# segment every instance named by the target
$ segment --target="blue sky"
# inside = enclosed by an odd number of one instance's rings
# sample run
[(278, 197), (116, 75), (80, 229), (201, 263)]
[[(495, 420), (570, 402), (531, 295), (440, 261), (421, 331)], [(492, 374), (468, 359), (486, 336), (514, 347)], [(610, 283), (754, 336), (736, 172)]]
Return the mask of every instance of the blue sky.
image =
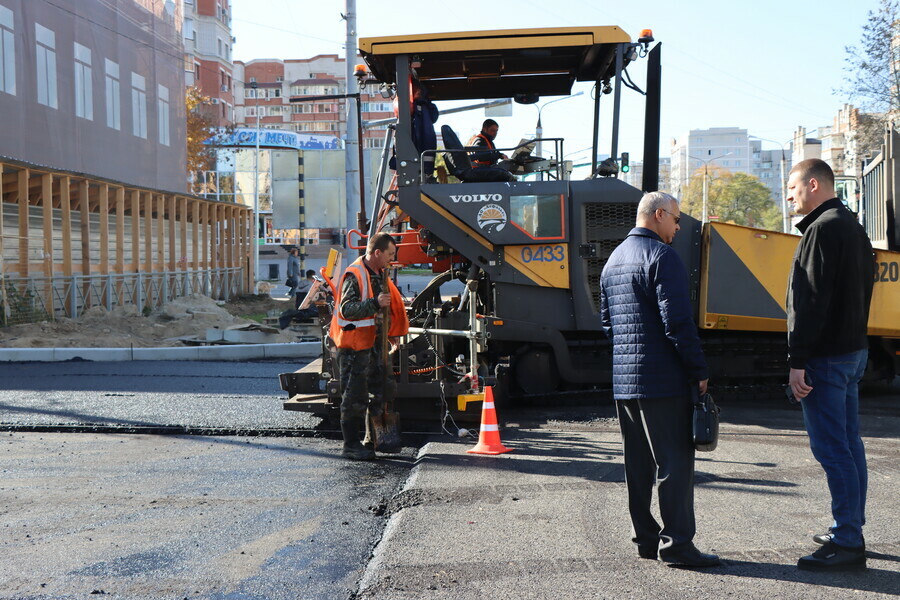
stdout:
[[(877, 0), (846, 1), (822, 0), (736, 2), (699, 0), (679, 2), (650, 0), (616, 3), (581, 0), (518, 0), (514, 2), (399, 0), (357, 0), (359, 37), (450, 31), (591, 25), (619, 25), (636, 40), (642, 28), (651, 28), (657, 41), (663, 44), (663, 75), (661, 156), (667, 156), (671, 139), (691, 129), (732, 126), (747, 128), (750, 134), (782, 142), (789, 139), (798, 125), (811, 129), (830, 124), (838, 109), (850, 99), (834, 91), (843, 87), (846, 46), (859, 44), (868, 11), (877, 8)], [(343, 0), (233, 0), (234, 59), (273, 58), (302, 58), (320, 54), (342, 54), (346, 28), (339, 14), (345, 9)], [(574, 90), (585, 90), (582, 96), (550, 105), (541, 113), (545, 136), (566, 137), (566, 154), (590, 146), (591, 112), (590, 85), (580, 83)], [(624, 93), (620, 150), (630, 151), (634, 160), (642, 156), (643, 101), (636, 93)], [(532, 136), (538, 111), (533, 106), (516, 106), (514, 116), (498, 119), (502, 128), (497, 139), (501, 146), (514, 145), (521, 137)], [(448, 122), (463, 136), (478, 128), (485, 115), (479, 110), (439, 121), (438, 125)], [(643, 60), (629, 70), (639, 86), (645, 81)], [(610, 129), (601, 126), (601, 151), (608, 149)], [(587, 152), (570, 157), (590, 160)], [(600, 102), (608, 110), (612, 102)]]

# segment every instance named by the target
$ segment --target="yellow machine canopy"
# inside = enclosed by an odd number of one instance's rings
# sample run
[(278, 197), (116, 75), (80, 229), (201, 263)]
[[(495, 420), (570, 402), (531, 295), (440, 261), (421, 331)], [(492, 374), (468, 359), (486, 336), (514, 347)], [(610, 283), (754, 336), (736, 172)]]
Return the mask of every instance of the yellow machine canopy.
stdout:
[(569, 95), (574, 81), (593, 81), (611, 79), (615, 74), (615, 52), (618, 44), (631, 42), (630, 37), (617, 26), (603, 26), (463, 32), (370, 38), (360, 38), (360, 51), (376, 79), (384, 83), (396, 83), (395, 58), (406, 54), (414, 64), (418, 80), (426, 84), (431, 100), (455, 100), (479, 98), (509, 98), (521, 93), (542, 96)]

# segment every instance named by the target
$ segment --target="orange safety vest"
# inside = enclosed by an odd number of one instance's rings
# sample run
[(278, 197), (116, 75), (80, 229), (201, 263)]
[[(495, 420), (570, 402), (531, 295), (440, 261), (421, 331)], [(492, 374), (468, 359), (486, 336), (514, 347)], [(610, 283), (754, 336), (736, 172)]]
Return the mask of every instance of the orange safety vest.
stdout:
[[(338, 348), (351, 349), (356, 351), (369, 349), (374, 346), (376, 334), (375, 316), (357, 320), (344, 319), (340, 309), (340, 292), (343, 288), (345, 278), (351, 274), (356, 277), (360, 290), (360, 300), (363, 301), (374, 298), (369, 271), (363, 263), (363, 257), (360, 257), (348, 266), (341, 279), (335, 301), (335, 308), (330, 326), (329, 335), (335, 343)], [(409, 325), (408, 317), (399, 291), (393, 282), (389, 280), (389, 291), (391, 298), (391, 319), (388, 333), (389, 337), (399, 337), (408, 333)], [(354, 326), (346, 329), (349, 324)]]
[[(487, 149), (492, 150), (496, 148), (494, 144), (487, 136), (482, 133), (478, 133), (471, 138), (467, 146), (474, 146), (474, 143), (477, 138), (483, 138), (487, 145)], [(492, 161), (486, 160), (476, 160), (475, 158), (471, 158), (474, 167), (488, 167), (494, 164)], [(475, 153), (471, 153), (470, 157), (474, 157)]]

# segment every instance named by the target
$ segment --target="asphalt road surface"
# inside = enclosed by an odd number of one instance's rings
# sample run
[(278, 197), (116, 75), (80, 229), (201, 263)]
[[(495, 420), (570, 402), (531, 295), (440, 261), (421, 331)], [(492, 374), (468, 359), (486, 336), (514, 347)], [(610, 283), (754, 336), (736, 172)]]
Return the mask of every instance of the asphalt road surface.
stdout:
[[(351, 599), (639, 597), (720, 598), (890, 597), (898, 595), (900, 541), (896, 536), (899, 387), (883, 387), (863, 394), (863, 424), (871, 459), (870, 572), (864, 576), (800, 577), (791, 562), (812, 547), (807, 536), (824, 523), (827, 506), (824, 478), (809, 454), (799, 412), (780, 403), (725, 406), (722, 449), (698, 459), (702, 543), (730, 560), (722, 570), (705, 574), (663, 572), (631, 556), (626, 523), (620, 445), (611, 406), (505, 413), (504, 437), (516, 451), (495, 460), (465, 454), (470, 442), (438, 435), (412, 441), (402, 454), (367, 464), (340, 460), (338, 437), (315, 430), (318, 419), (282, 410), (277, 374), (300, 367), (292, 363), (104, 363), (0, 364), (0, 491), (0, 598), (37, 600), (86, 598), (242, 600)], [(228, 435), (147, 434), (187, 430)], [(70, 433), (95, 428), (128, 433)], [(422, 439), (432, 442), (416, 454)]]
[[(362, 465), (338, 458), (340, 442), (332, 437), (257, 437), (30, 432), (19, 430), (0, 433), (0, 598), (202, 598), (212, 600), (295, 600), (299, 598), (348, 598), (353, 593), (385, 524), (382, 507), (393, 496), (411, 468), (413, 447), (396, 457)], [(313, 427), (318, 420), (281, 410), (283, 396), (276, 375), (298, 365), (274, 363), (78, 363), (0, 365), (0, 422), (9, 426), (121, 426), (139, 430), (183, 426), (252, 431)]]

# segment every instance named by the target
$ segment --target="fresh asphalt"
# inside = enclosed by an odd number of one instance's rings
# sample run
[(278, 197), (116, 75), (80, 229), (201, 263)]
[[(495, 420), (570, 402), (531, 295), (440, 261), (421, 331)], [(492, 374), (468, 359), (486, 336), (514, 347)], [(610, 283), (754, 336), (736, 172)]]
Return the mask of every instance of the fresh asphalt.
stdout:
[[(796, 558), (815, 549), (809, 537), (828, 526), (828, 496), (821, 470), (810, 454), (800, 412), (780, 403), (724, 405), (721, 445), (714, 453), (697, 454), (698, 547), (721, 554), (726, 564), (706, 571), (677, 570), (639, 558), (630, 543), (620, 443), (611, 406), (503, 414), (502, 441), (514, 451), (497, 457), (467, 455), (474, 441), (441, 434), (411, 439), (403, 454), (365, 464), (337, 459), (340, 442), (307, 416), (282, 411), (277, 373), (298, 368), (298, 363), (72, 363), (0, 365), (0, 422), (3, 426), (0, 468), (0, 598), (199, 598), (212, 600), (542, 598), (886, 598), (900, 596), (900, 541), (895, 522), (900, 510), (900, 395), (897, 385), (865, 395), (862, 423), (871, 468), (867, 537), (869, 569), (866, 573), (813, 574), (796, 570)], [(78, 425), (113, 432), (117, 423), (129, 433), (53, 433), (54, 423), (66, 432)], [(147, 430), (228, 432), (220, 436), (140, 434)], [(241, 436), (241, 431), (274, 434), (281, 437)], [(291, 428), (306, 437), (283, 437)]]

